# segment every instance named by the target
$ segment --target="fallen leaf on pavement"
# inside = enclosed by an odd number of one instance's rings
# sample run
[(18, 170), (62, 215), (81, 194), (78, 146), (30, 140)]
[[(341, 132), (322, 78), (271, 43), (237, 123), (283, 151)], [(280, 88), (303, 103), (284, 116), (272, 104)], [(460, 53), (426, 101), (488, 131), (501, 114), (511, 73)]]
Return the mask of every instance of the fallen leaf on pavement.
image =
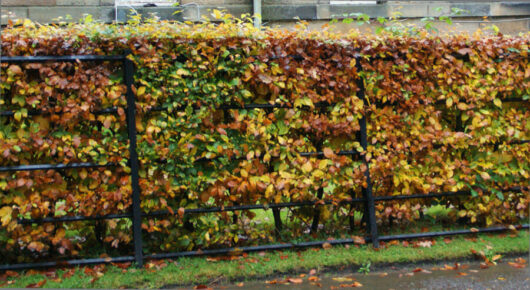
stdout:
[(351, 288), (360, 287), (364, 286), (360, 283), (356, 281), (351, 284), (341, 284), (340, 287), (343, 288)]
[(343, 277), (335, 277), (331, 279), (338, 282), (347, 282), (354, 281), (354, 279), (353, 278)]
[(302, 282), (304, 281), (300, 278), (288, 278), (287, 281), (291, 283), (298, 284), (304, 283)]
[(527, 265), (513, 262), (508, 262), (509, 265), (515, 268), (525, 268), (526, 266)]

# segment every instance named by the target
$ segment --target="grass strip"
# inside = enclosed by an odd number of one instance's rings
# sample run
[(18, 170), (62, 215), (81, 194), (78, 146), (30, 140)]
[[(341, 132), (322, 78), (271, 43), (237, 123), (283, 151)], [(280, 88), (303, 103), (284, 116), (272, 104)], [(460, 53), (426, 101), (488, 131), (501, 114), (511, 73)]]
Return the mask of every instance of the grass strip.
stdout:
[[(35, 271), (24, 271), (8, 285), (4, 283), (3, 287), (13, 287), (20, 288), (47, 280), (43, 287), (50, 288), (158, 288), (170, 285), (174, 286), (179, 285), (207, 284), (213, 281), (226, 283), (236, 281), (245, 281), (285, 274), (291, 274), (316, 269), (320, 271), (328, 269), (351, 267), (352, 271), (369, 262), (374, 266), (392, 264), (450, 260), (474, 257), (471, 250), (482, 251), (487, 255), (528, 253), (530, 236), (528, 231), (520, 231), (517, 235), (501, 234), (482, 234), (474, 235), (476, 239), (464, 236), (453, 237), (449, 240), (442, 237), (430, 240), (435, 241), (431, 247), (413, 247), (414, 240), (407, 247), (401, 242), (395, 245), (388, 245), (384, 248), (376, 250), (370, 245), (338, 246), (327, 249), (309, 249), (302, 251), (281, 251), (261, 253), (254, 253), (236, 259), (213, 261), (204, 257), (182, 258), (175, 261), (166, 261), (167, 266), (161, 268), (158, 261), (147, 262), (146, 269), (136, 269), (132, 267), (125, 270), (115, 266), (107, 265), (101, 277), (94, 279), (94, 275), (86, 275), (84, 268), (78, 268), (71, 277), (55, 280)], [(57, 270), (57, 274), (60, 279), (67, 270)]]

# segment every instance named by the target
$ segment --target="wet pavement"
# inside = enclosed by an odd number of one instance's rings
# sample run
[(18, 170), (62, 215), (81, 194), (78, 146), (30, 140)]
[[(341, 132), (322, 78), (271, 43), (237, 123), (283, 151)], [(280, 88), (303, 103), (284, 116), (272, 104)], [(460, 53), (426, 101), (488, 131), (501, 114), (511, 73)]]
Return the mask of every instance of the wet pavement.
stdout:
[(360, 287), (366, 289), (518, 289), (530, 289), (530, 269), (527, 264), (516, 264), (513, 259), (506, 259), (496, 265), (492, 265), (487, 268), (483, 263), (482, 268), (479, 262), (459, 263), (456, 268), (454, 263), (408, 266), (400, 268), (389, 267), (366, 274), (354, 272), (327, 273), (321, 274), (315, 272), (288, 276), (281, 276), (262, 281), (242, 282), (231, 285), (208, 285), (214, 289), (304, 289), (339, 289), (355, 287)]

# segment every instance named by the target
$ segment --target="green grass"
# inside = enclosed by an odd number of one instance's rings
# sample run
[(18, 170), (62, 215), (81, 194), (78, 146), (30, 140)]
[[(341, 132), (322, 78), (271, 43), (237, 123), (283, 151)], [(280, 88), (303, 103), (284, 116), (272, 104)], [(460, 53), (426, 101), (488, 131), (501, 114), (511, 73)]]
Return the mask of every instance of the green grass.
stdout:
[[(442, 238), (435, 239), (436, 243), (430, 248), (415, 248), (411, 246), (406, 247), (402, 244), (389, 246), (376, 251), (369, 245), (344, 247), (338, 246), (328, 249), (310, 249), (298, 252), (291, 251), (259, 253), (254, 253), (236, 260), (226, 261), (207, 261), (206, 257), (182, 258), (175, 261), (168, 261), (166, 267), (139, 270), (132, 267), (124, 270), (114, 266), (106, 266), (103, 276), (91, 283), (92, 277), (84, 274), (82, 269), (78, 269), (74, 275), (59, 282), (49, 279), (43, 287), (62, 288), (157, 288), (167, 285), (184, 285), (203, 284), (215, 281), (223, 282), (253, 280), (273, 275), (291, 274), (312, 269), (318, 269), (323, 270), (327, 268), (348, 267), (356, 271), (362, 265), (369, 261), (374, 268), (385, 264), (396, 263), (412, 263), (420, 261), (435, 261), (468, 258), (472, 257), (471, 250), (484, 251), (489, 255), (516, 253), (525, 253), (529, 251), (529, 242), (530, 236), (528, 231), (520, 231), (516, 236), (479, 234), (475, 242), (463, 236), (454, 237), (450, 243), (445, 243)], [(41, 281), (46, 278), (43, 274), (27, 273), (22, 273), (21, 277), (16, 278), (12, 284), (2, 286), (19, 288)], [(58, 270), (60, 278), (65, 270)]]

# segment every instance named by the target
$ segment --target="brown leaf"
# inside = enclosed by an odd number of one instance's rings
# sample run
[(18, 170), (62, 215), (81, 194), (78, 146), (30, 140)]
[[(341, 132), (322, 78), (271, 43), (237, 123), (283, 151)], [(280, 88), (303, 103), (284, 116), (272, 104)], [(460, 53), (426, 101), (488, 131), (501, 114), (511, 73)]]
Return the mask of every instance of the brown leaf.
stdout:
[(323, 153), (325, 157), (330, 159), (334, 157), (335, 155), (332, 149), (327, 147), (323, 149)]
[(527, 265), (523, 264), (512, 262), (508, 262), (508, 266), (509, 265), (515, 268), (525, 268), (526, 266)]
[(365, 237), (357, 236), (352, 236), (352, 238), (355, 244), (365, 244), (366, 242), (364, 238)]
[(473, 51), (469, 48), (462, 48), (457, 51), (457, 52), (462, 55), (471, 54), (472, 52)]
[(45, 283), (46, 285), (47, 280), (45, 279), (41, 281), (40, 282), (27, 285), (26, 288), (41, 288)]
[(303, 283), (303, 279), (299, 278), (288, 278), (288, 280), (287, 278), (288, 282), (296, 284), (300, 284)]
[(181, 217), (183, 217), (185, 213), (185, 208), (181, 207), (178, 209), (178, 215)]
[(327, 249), (331, 249), (332, 247), (333, 246), (329, 243), (327, 242), (322, 244), (322, 248)]
[(355, 281), (351, 284), (340, 284), (340, 287), (343, 288), (353, 288), (360, 287), (364, 286), (360, 283), (361, 282)]
[(312, 282), (316, 282), (320, 280), (317, 276), (310, 276), (308, 279), (308, 281)]

